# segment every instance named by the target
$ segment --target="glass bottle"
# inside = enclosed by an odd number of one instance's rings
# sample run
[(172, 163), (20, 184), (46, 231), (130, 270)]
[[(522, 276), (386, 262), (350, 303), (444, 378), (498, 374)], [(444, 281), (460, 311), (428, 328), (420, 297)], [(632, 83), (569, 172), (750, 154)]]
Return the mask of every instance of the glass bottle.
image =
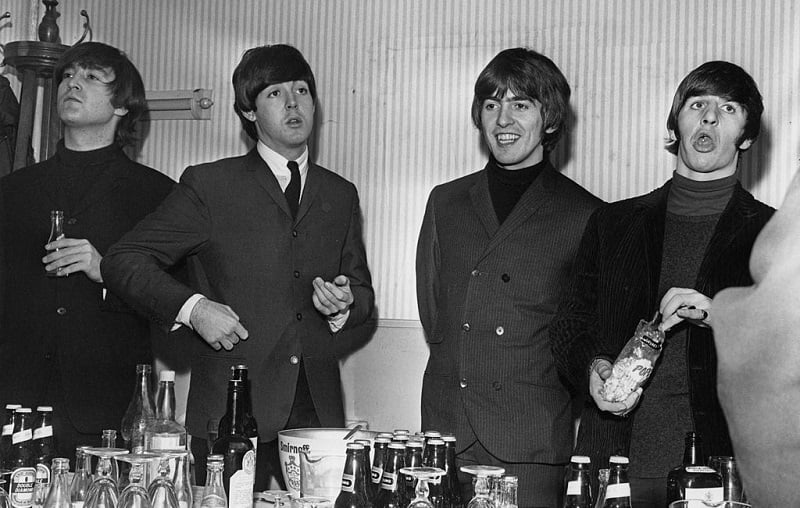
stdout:
[[(446, 446), (444, 441), (439, 437), (429, 437), (424, 447), (423, 456), (423, 465), (427, 467), (438, 468), (446, 472)], [(428, 481), (429, 493), (428, 498), (431, 504), (436, 508), (443, 508), (445, 496), (444, 491), (444, 486), (446, 483), (442, 476)]]
[(384, 467), (388, 453), (388, 446), (391, 440), (384, 437), (376, 437), (374, 441), (373, 459), (371, 468), (370, 481), (368, 488), (368, 493), (370, 501), (374, 502), (381, 489), (381, 483)]
[(382, 470), (382, 475), (379, 492), (377, 493), (373, 502), (373, 508), (404, 508), (408, 501), (404, 496), (398, 480), (399, 474), (399, 470), (405, 467), (405, 453), (404, 446), (400, 443), (389, 443), (387, 447), (384, 464)]
[[(50, 489), (51, 481), (51, 464), (54, 458), (55, 446), (53, 434), (52, 419), (52, 406), (38, 406), (36, 420), (33, 427), (33, 438), (32, 445), (36, 461), (36, 482), (34, 490), (34, 505), (39, 507), (43, 505)], [(69, 463), (69, 459), (65, 459)]]
[(500, 481), (500, 488), (499, 503), (497, 503), (497, 508), (518, 508), (518, 500), (517, 496), (518, 486), (518, 476), (503, 476)]
[(724, 496), (721, 474), (705, 466), (701, 437), (698, 433), (691, 431), (686, 433), (683, 463), (669, 472), (667, 479), (667, 502), (670, 503), (677, 500), (688, 499), (705, 499), (709, 501), (722, 501)]
[(598, 471), (598, 483), (599, 481), (597, 498), (595, 504), (595, 508), (602, 508), (605, 500), (605, 495), (607, 488), (609, 477), (609, 469), (605, 468)]
[(140, 453), (144, 451), (145, 447), (144, 433), (147, 426), (155, 417), (155, 408), (151, 394), (150, 385), (151, 366), (147, 364), (138, 364), (136, 367), (137, 381), (132, 398), (124, 415), (121, 424), (121, 434), (127, 448), (133, 453)]
[[(409, 439), (406, 443), (405, 458), (406, 467), (423, 467), (423, 458), (422, 454), (424, 446), (422, 442)], [(403, 483), (404, 487), (404, 495), (406, 499), (411, 500), (416, 496), (415, 479), (412, 475), (403, 475), (404, 477)]]
[(2, 436), (0, 436), (0, 468), (5, 469), (9, 469), (10, 459), (10, 451), (12, 442), (12, 438), (15, 421), (15, 411), (22, 406), (19, 404), (6, 404), (5, 408), (5, 412), (2, 429)]
[[(117, 431), (113, 429), (103, 429), (101, 436), (101, 443), (103, 448), (117, 448), (116, 445)], [(119, 485), (119, 466), (116, 460), (111, 460), (111, 475), (117, 485)]]
[(54, 458), (51, 463), (52, 467), (52, 487), (46, 497), (44, 504), (44, 508), (70, 508), (70, 488), (68, 476), (69, 470), (69, 459), (65, 458)]
[(185, 450), (187, 445), (187, 433), (185, 428), (175, 421), (175, 397), (174, 384), (175, 372), (171, 370), (162, 370), (159, 376), (159, 385), (156, 400), (156, 417), (145, 427), (145, 449), (149, 451), (170, 450)]
[(203, 496), (201, 502), (201, 508), (227, 508), (227, 498), (223, 483), (223, 470), (224, 466), (223, 461), (223, 455), (213, 454), (207, 457), (207, 481), (203, 491)]
[(591, 480), (591, 459), (587, 456), (576, 455), (571, 457), (565, 480), (565, 486), (566, 490), (563, 504), (563, 508), (594, 508), (592, 503)]
[(462, 508), (464, 505), (464, 499), (460, 483), (458, 477), (458, 470), (456, 464), (456, 438), (452, 435), (443, 435), (441, 439), (445, 442), (446, 456), (445, 468), (446, 473), (443, 480), (444, 502), (444, 508)]
[[(50, 224), (51, 222), (50, 234), (47, 243), (49, 243), (61, 239), (65, 236), (63, 227), (64, 225), (64, 212), (60, 210), (52, 210), (50, 213)], [(46, 269), (46, 275), (50, 277), (57, 277), (61, 276), (61, 268), (56, 269)]]
[(190, 463), (189, 452), (187, 451), (175, 459), (175, 473), (173, 481), (179, 508), (192, 508), (193, 504), (193, 496), (190, 475)]
[(12, 508), (26, 508), (32, 506), (36, 475), (36, 462), (32, 442), (33, 433), (31, 426), (32, 413), (30, 408), (23, 408), (16, 409), (16, 417), (10, 452), (10, 467), (9, 497)]
[(611, 456), (609, 459), (609, 479), (605, 495), (604, 508), (631, 508), (630, 490), (630, 486), (628, 478), (628, 470), (629, 458), (621, 456)]
[[(243, 387), (243, 393), (242, 398), (244, 406), (244, 435), (250, 440), (253, 445), (253, 449), (257, 451), (258, 443), (258, 434), (257, 423), (252, 413), (252, 401), (250, 393), (250, 384), (248, 378), (248, 369), (246, 365), (240, 364), (231, 366), (231, 380), (236, 380), (241, 382)], [(218, 436), (229, 434), (233, 419), (232, 415), (227, 412), (220, 420), (218, 428)]]
[(76, 451), (75, 472), (72, 479), (70, 487), (70, 503), (72, 508), (82, 508), (85, 502), (89, 488), (92, 482), (91, 471), (91, 456), (85, 453), (85, 447), (78, 447)]
[(342, 476), (341, 490), (334, 503), (334, 508), (368, 508), (370, 505), (366, 491), (366, 485), (364, 481), (365, 476), (363, 470), (365, 466), (361, 461), (362, 457), (363, 446), (357, 443), (347, 443), (345, 464)]
[(252, 504), (256, 462), (256, 454), (251, 442), (244, 434), (244, 383), (239, 380), (228, 380), (227, 412), (232, 415), (232, 426), (227, 435), (220, 435), (213, 445), (211, 453), (222, 455), (224, 463), (223, 476), (223, 483), (227, 496), (230, 508), (250, 508)]

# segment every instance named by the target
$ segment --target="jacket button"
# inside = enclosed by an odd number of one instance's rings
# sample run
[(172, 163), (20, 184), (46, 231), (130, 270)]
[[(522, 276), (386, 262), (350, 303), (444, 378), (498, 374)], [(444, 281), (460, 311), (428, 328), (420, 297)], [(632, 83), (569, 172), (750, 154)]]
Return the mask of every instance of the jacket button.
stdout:
[(507, 273), (503, 273), (505, 274), (502, 274), (501, 279), (502, 281), (507, 283), (508, 282), (510, 281), (510, 277)]
[(297, 321), (301, 321), (302, 319), (302, 315), (301, 313), (297, 313), (296, 316)]
[(289, 359), (289, 360), (292, 365), (296, 365), (299, 363), (299, 359), (298, 356), (294, 355), (291, 355)]
[(480, 275), (480, 271), (477, 269), (473, 269), (471, 273), (472, 276), (475, 277), (479, 276)]
[(502, 326), (498, 326), (496, 329), (496, 333), (498, 336), (502, 336), (504, 333), (504, 329)]
[(293, 274), (295, 278), (299, 278), (300, 276), (300, 272), (298, 271), (294, 271)]
[(298, 232), (297, 230), (293, 230), (292, 232), (292, 236), (296, 238), (298, 236)]
[(495, 391), (496, 390), (501, 390), (502, 387), (502, 383), (498, 381), (494, 381), (492, 385)]
[(64, 307), (58, 307), (56, 311), (58, 315), (64, 315), (67, 313), (67, 309)]
[(77, 224), (78, 220), (76, 218), (72, 217), (67, 220), (67, 224), (72, 225)]
[(465, 323), (462, 325), (462, 329), (465, 331), (469, 331), (470, 330), (470, 326), (469, 323)]
[(468, 385), (466, 378), (462, 378), (459, 384), (461, 388), (466, 388)]

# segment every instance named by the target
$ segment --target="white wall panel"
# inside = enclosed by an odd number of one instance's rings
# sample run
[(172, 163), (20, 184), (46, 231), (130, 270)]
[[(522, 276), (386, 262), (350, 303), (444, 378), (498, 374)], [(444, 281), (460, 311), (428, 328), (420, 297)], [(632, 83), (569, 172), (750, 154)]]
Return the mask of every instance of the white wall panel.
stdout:
[[(604, 199), (615, 200), (649, 191), (670, 176), (675, 159), (663, 149), (666, 117), (675, 88), (686, 73), (704, 61), (723, 58), (740, 64), (755, 77), (765, 97), (764, 136), (745, 157), (744, 183), (761, 199), (777, 206), (797, 165), (799, 147), (797, 82), (800, 77), (800, 15), (794, 0), (533, 0), (529, 1), (437, 0), (64, 0), (59, 4), (62, 38), (69, 44), (81, 34), (79, 9), (88, 9), (95, 28), (95, 39), (124, 48), (141, 70), (148, 90), (213, 88), (215, 101), (211, 121), (153, 121), (138, 158), (177, 179), (186, 165), (242, 153), (248, 145), (232, 109), (231, 72), (245, 48), (285, 40), (305, 53), (317, 76), (320, 100), (315, 147), (316, 160), (355, 182), (361, 193), (367, 243), (381, 318), (417, 319), (414, 285), (414, 248), (427, 194), (432, 186), (481, 168), (486, 157), (469, 116), (472, 86), (479, 71), (501, 48), (529, 45), (554, 59), (572, 84), (574, 119), (570, 133), (553, 157), (565, 173)], [(34, 0), (10, 0), (11, 8), (24, 13), (12, 29), (0, 30), (0, 43), (32, 32), (26, 17)]]

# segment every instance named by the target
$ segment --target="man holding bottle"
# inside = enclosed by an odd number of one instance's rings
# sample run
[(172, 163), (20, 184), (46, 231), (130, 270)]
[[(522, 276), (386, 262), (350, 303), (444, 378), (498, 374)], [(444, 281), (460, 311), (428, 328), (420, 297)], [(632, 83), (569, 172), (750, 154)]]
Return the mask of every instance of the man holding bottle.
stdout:
[[(186, 420), (198, 473), (205, 471), (207, 425), (220, 419), (225, 411), (226, 387), (232, 365), (246, 364), (249, 369), (253, 409), (259, 432), (256, 490), (268, 488), (270, 475), (282, 483), (277, 447), (277, 432), (285, 428), (325, 426), (340, 427), (344, 424), (340, 378), (333, 336), (340, 330), (362, 324), (372, 313), (374, 296), (362, 238), (359, 199), (355, 187), (340, 176), (309, 161), (307, 142), (313, 127), (317, 96), (313, 72), (301, 53), (291, 46), (279, 44), (248, 49), (234, 72), (235, 110), (246, 132), (257, 144), (248, 154), (188, 168), (165, 203), (114, 246), (102, 265), (102, 272), (111, 287), (166, 328), (190, 328), (197, 334), (190, 360), (192, 370)], [(163, 270), (186, 259), (190, 268), (190, 285), (180, 283)]]
[[(102, 429), (118, 428), (134, 386), (136, 364), (152, 362), (149, 323), (106, 289), (99, 266), (106, 249), (159, 204), (175, 183), (159, 172), (131, 161), (121, 147), (133, 140), (134, 126), (146, 107), (143, 80), (132, 63), (120, 50), (100, 43), (83, 43), (68, 49), (55, 66), (54, 75), (58, 84), (57, 109), (64, 126), (64, 136), (52, 158), (14, 172), (0, 180), (0, 403), (17, 402), (30, 407), (44, 404), (53, 406), (53, 425), (60, 457), (74, 457), (76, 445), (99, 445)], [(48, 242), (51, 212), (64, 211), (64, 238)], [(56, 277), (47, 276), (46, 271), (56, 271)]]

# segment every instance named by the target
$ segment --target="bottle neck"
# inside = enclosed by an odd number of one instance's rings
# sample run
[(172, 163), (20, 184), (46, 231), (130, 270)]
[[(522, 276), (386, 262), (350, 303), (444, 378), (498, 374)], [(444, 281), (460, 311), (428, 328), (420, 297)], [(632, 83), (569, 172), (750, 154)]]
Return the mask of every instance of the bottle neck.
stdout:
[(239, 385), (233, 386), (229, 385), (226, 414), (230, 416), (231, 423), (230, 434), (244, 435), (245, 403), (242, 389)]
[(151, 418), (154, 411), (154, 406), (150, 389), (150, 369), (143, 369), (138, 372), (138, 380), (136, 392), (134, 396), (140, 400), (143, 411), (146, 415), (149, 411)]
[(683, 461), (683, 465), (703, 465), (701, 444), (695, 436), (687, 436), (685, 445), (685, 449)]
[(157, 400), (157, 405), (156, 418), (163, 420), (175, 421), (175, 401), (174, 382), (164, 381), (160, 381)]
[(612, 465), (610, 469), (609, 476), (608, 485), (616, 484), (624, 484), (629, 483), (628, 476), (627, 467), (623, 465)]

